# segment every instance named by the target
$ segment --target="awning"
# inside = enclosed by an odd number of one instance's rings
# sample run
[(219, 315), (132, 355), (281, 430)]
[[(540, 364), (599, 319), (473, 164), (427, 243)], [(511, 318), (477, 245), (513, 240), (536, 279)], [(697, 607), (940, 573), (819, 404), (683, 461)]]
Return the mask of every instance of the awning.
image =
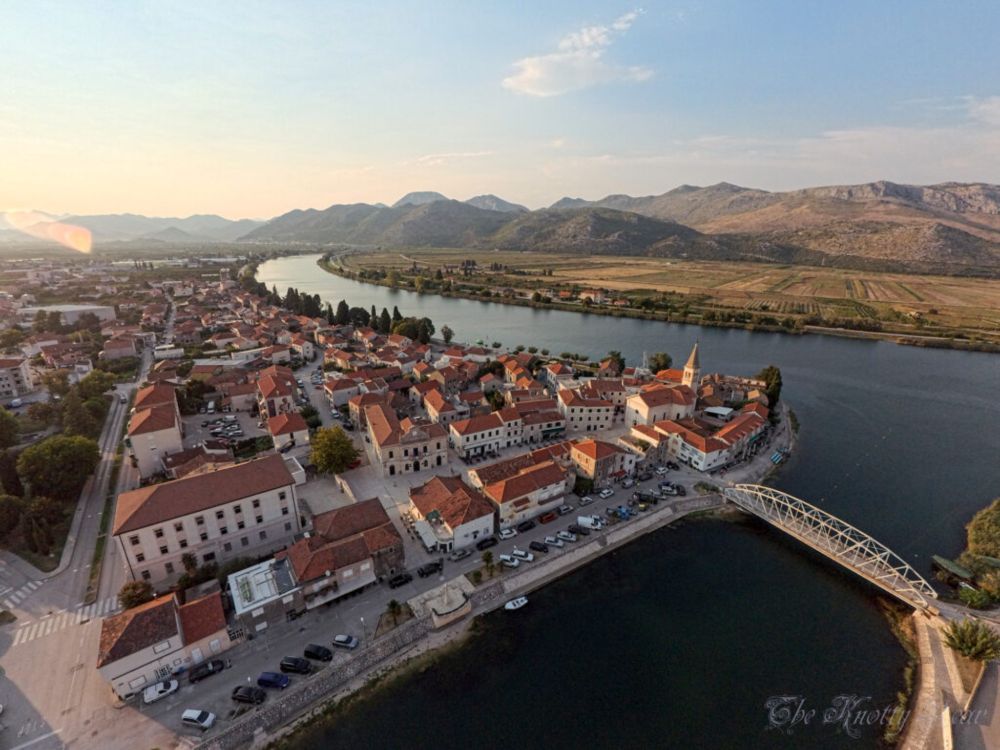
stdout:
[(439, 541), (431, 524), (424, 520), (419, 520), (414, 523), (413, 528), (420, 538), (421, 542), (428, 551), (433, 551), (437, 549)]

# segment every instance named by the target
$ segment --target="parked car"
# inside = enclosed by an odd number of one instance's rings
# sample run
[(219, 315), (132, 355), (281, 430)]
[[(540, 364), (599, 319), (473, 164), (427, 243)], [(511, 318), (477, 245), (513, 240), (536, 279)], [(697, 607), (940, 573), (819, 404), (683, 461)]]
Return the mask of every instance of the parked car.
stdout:
[(632, 478), (628, 478), (622, 481), (622, 487), (626, 489), (632, 488), (637, 483)]
[(491, 536), (484, 538), (480, 540), (476, 543), (476, 548), (481, 551), (483, 551), (498, 544), (498, 541), (496, 537), (491, 535)]
[(225, 663), (221, 660), (216, 659), (200, 663), (196, 665), (189, 671), (188, 676), (189, 682), (196, 683), (225, 669)]
[(517, 531), (512, 528), (508, 528), (500, 530), (499, 535), (500, 540), (507, 540), (512, 538), (517, 535)]
[(547, 553), (549, 549), (548, 545), (544, 542), (536, 540), (529, 543), (529, 548), (535, 551), (543, 553)]
[(686, 496), (686, 488), (682, 485), (676, 483), (673, 487), (675, 491), (678, 496)]
[(555, 511), (550, 511), (538, 517), (539, 523), (545, 524), (553, 521), (557, 519), (559, 514)]
[(680, 465), (677, 463), (673, 461), (669, 461), (665, 463), (670, 470), (672, 470), (676, 471), (680, 470)]
[(328, 662), (332, 660), (333, 656), (333, 652), (328, 648), (324, 646), (316, 644), (308, 644), (304, 650), (304, 657), (317, 661)]
[(520, 566), (520, 560), (510, 555), (505, 554), (501, 554), (498, 559), (501, 564), (506, 567), (514, 569)]
[(573, 506), (568, 504), (563, 504), (557, 508), (557, 512), (560, 516), (569, 514), (574, 510)]
[(556, 536), (559, 539), (566, 542), (577, 542), (577, 536), (569, 531), (559, 531)]
[(281, 672), (262, 672), (257, 679), (257, 686), (265, 688), (285, 689), (290, 683), (288, 676)]
[(262, 688), (244, 685), (234, 687), (230, 697), (233, 701), (255, 705), (259, 705), (266, 700), (266, 693)]
[(197, 728), (203, 731), (207, 730), (213, 726), (217, 716), (213, 713), (196, 709), (187, 709), (183, 712), (181, 721), (183, 725)]
[(589, 529), (578, 524), (574, 523), (569, 525), (567, 529), (569, 533), (579, 536), (589, 536), (591, 532)]
[(300, 657), (288, 656), (282, 659), (279, 665), (280, 672), (286, 673), (309, 674), (312, 670), (312, 666), (308, 659)]
[(333, 645), (336, 647), (348, 649), (354, 649), (359, 645), (359, 641), (355, 636), (347, 634), (337, 634), (333, 640)]
[(417, 572), (420, 577), (427, 577), (439, 573), (443, 568), (443, 562), (439, 560), (426, 563), (418, 568)]
[(166, 680), (147, 687), (143, 692), (142, 699), (144, 704), (151, 704), (177, 691), (179, 687), (178, 680)]
[(516, 558), (524, 562), (534, 562), (534, 556), (529, 552), (516, 548), (512, 551), (511, 555)]
[(516, 530), (520, 533), (524, 533), (531, 530), (535, 528), (536, 525), (534, 521), (529, 519), (522, 522), (516, 526)]
[(650, 471), (644, 471), (639, 473), (637, 477), (637, 482), (643, 482), (652, 479), (653, 475)]
[(609, 498), (614, 495), (614, 490), (611, 488), (605, 488), (600, 491), (599, 495), (601, 499), (605, 499)]
[(406, 572), (401, 572), (389, 578), (388, 583), (389, 587), (393, 589), (400, 587), (412, 581), (413, 579), (412, 575)]
[(655, 470), (656, 474), (661, 476), (666, 474), (668, 470), (666, 466), (658, 466)]
[(546, 536), (544, 539), (544, 543), (548, 545), (553, 546), (557, 548), (561, 548), (565, 546), (563, 539), (557, 534), (556, 536)]
[(449, 560), (453, 561), (459, 561), (471, 555), (473, 551), (469, 548), (461, 548), (463, 549), (454, 550), (449, 556)]
[(579, 502), (579, 506), (582, 507), (593, 503), (594, 499), (590, 496), (583, 496)]

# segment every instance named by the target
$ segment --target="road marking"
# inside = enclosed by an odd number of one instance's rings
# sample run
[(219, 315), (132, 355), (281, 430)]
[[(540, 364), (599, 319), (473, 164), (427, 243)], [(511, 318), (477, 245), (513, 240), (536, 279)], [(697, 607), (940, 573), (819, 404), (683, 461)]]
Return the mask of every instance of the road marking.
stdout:
[(9, 749), (12, 750), (21, 750), (30, 746), (38, 742), (42, 741), (60, 733), (63, 729), (58, 729), (47, 733), (27, 742)]

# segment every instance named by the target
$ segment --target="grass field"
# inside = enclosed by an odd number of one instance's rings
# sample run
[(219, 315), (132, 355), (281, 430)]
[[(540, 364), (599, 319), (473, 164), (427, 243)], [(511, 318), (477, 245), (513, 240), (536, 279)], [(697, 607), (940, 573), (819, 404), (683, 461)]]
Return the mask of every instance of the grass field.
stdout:
[(418, 248), (351, 255), (345, 261), (351, 269), (396, 269), (405, 272), (416, 263), (418, 268), (432, 270), (459, 263), (464, 259), (474, 259), (481, 269), (493, 263), (505, 265), (506, 271), (491, 275), (491, 285), (507, 284), (522, 291), (556, 285), (600, 288), (630, 296), (663, 293), (690, 295), (703, 305), (791, 316), (821, 316), (825, 318), (860, 318), (905, 321), (918, 314), (929, 326), (978, 332), (992, 338), (1000, 335), (1000, 280), (902, 274), (826, 268), (717, 261), (686, 261), (623, 257), (567, 255), (517, 252)]

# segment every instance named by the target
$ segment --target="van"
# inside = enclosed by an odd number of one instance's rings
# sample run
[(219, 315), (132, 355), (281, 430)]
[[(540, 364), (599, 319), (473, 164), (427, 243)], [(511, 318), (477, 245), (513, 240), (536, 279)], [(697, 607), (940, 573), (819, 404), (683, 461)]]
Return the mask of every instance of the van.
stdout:
[(206, 413), (210, 414), (214, 414), (216, 410), (215, 407), (215, 402), (213, 401), (209, 401), (207, 405), (206, 412)]
[(587, 529), (600, 530), (605, 526), (603, 519), (596, 515), (591, 515), (589, 516), (578, 516), (577, 521), (577, 525), (583, 528)]

